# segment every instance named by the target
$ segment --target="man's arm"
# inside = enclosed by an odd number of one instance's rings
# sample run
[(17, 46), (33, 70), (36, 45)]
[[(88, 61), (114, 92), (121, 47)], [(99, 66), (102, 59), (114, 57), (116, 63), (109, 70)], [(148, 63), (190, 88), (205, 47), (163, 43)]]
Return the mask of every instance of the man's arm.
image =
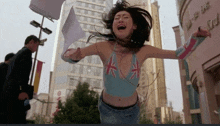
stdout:
[(29, 97), (26, 90), (26, 86), (28, 85), (29, 78), (32, 65), (32, 61), (31, 52), (30, 52), (27, 50), (26, 50), (20, 54), (18, 58), (17, 64), (16, 65), (17, 69), (15, 68), (13, 69), (16, 69), (19, 74), (20, 72), (20, 77), (18, 76), (20, 78), (17, 78), (19, 83), (18, 82), (19, 86), (21, 92), (18, 97), (19, 100), (22, 100), (29, 99)]

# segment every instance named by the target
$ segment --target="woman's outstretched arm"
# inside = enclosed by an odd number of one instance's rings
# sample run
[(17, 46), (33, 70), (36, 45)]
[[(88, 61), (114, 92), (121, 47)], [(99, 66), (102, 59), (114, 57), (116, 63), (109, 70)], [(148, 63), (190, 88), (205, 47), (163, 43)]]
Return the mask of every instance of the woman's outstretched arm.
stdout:
[(101, 52), (99, 51), (101, 50), (100, 47), (102, 46), (103, 42), (99, 42), (84, 48), (79, 48), (75, 49), (71, 48), (66, 51), (62, 56), (62, 59), (67, 62), (72, 63), (76, 63), (80, 61), (82, 59), (87, 56), (95, 55), (99, 55), (99, 57)]
[(185, 44), (177, 49), (176, 52), (176, 56), (180, 59), (186, 59), (198, 46), (199, 45), (205, 40), (205, 38), (209, 36), (210, 37), (211, 37), (211, 33), (210, 35), (209, 31), (200, 29), (200, 27), (199, 27), (197, 32), (195, 32)]
[(146, 54), (146, 58), (154, 58), (171, 59), (186, 59), (196, 48), (200, 44), (204, 41), (207, 36), (211, 37), (211, 35), (207, 30), (203, 30), (199, 28), (197, 32), (195, 32), (183, 46), (179, 47), (176, 51), (166, 50), (165, 50), (150, 46), (145, 46), (144, 48)]

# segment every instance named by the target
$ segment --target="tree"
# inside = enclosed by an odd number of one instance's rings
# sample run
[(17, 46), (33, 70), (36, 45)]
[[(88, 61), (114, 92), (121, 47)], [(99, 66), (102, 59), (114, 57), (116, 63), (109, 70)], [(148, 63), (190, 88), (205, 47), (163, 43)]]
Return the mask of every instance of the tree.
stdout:
[(34, 124), (46, 124), (46, 118), (42, 117), (42, 115), (38, 114), (34, 114), (34, 119), (35, 117)]
[(82, 83), (84, 84), (79, 83), (74, 91), (71, 96), (67, 98), (65, 104), (62, 104), (59, 100), (58, 106), (58, 110), (55, 114), (53, 121), (54, 124), (99, 124), (100, 122), (100, 117), (97, 104), (98, 104), (98, 100), (99, 96), (95, 91), (89, 89), (89, 84), (87, 83)]
[(165, 119), (165, 124), (182, 124), (182, 121), (180, 116), (178, 116), (175, 121), (170, 120), (166, 118)]
[(146, 107), (144, 103), (142, 103), (140, 110), (140, 118), (139, 116), (140, 120), (139, 124), (154, 124), (154, 123), (151, 119), (147, 118), (146, 111), (145, 107), (146, 109)]
[(177, 117), (175, 122), (177, 123), (175, 124), (182, 124), (182, 121), (180, 116)]

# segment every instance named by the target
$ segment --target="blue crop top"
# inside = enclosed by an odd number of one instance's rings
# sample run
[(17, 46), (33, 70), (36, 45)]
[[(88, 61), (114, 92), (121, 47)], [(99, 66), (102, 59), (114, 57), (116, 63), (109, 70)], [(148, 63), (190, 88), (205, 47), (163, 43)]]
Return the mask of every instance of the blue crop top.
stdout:
[[(125, 97), (129, 97), (133, 95), (133, 94), (136, 90), (138, 83), (140, 75), (140, 64), (135, 54), (132, 55), (132, 64), (129, 72), (126, 78), (121, 78), (119, 74), (118, 63), (117, 65), (116, 54), (114, 50), (113, 52), (108, 60), (107, 64), (105, 64), (104, 69), (104, 85), (106, 93), (112, 95), (112, 96)], [(115, 46), (114, 49), (115, 51)]]

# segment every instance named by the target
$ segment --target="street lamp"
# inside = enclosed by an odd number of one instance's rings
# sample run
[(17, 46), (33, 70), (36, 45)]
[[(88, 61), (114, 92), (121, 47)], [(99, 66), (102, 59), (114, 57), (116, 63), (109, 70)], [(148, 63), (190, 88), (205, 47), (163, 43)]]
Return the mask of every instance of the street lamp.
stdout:
[(37, 28), (41, 25), (37, 22), (33, 20), (33, 21), (30, 22), (30, 24)]
[(34, 20), (30, 22), (30, 24), (37, 28), (40, 27), (43, 31), (44, 32), (49, 35), (50, 34), (53, 32), (51, 30), (47, 28), (43, 28), (39, 23)]
[(43, 28), (43, 30), (47, 35), (48, 33), (48, 35), (52, 33), (52, 31), (51, 30), (47, 28)]
[(44, 43), (48, 40), (46, 39), (42, 39), (44, 40), (40, 40), (40, 45), (43, 46), (44, 46)]

